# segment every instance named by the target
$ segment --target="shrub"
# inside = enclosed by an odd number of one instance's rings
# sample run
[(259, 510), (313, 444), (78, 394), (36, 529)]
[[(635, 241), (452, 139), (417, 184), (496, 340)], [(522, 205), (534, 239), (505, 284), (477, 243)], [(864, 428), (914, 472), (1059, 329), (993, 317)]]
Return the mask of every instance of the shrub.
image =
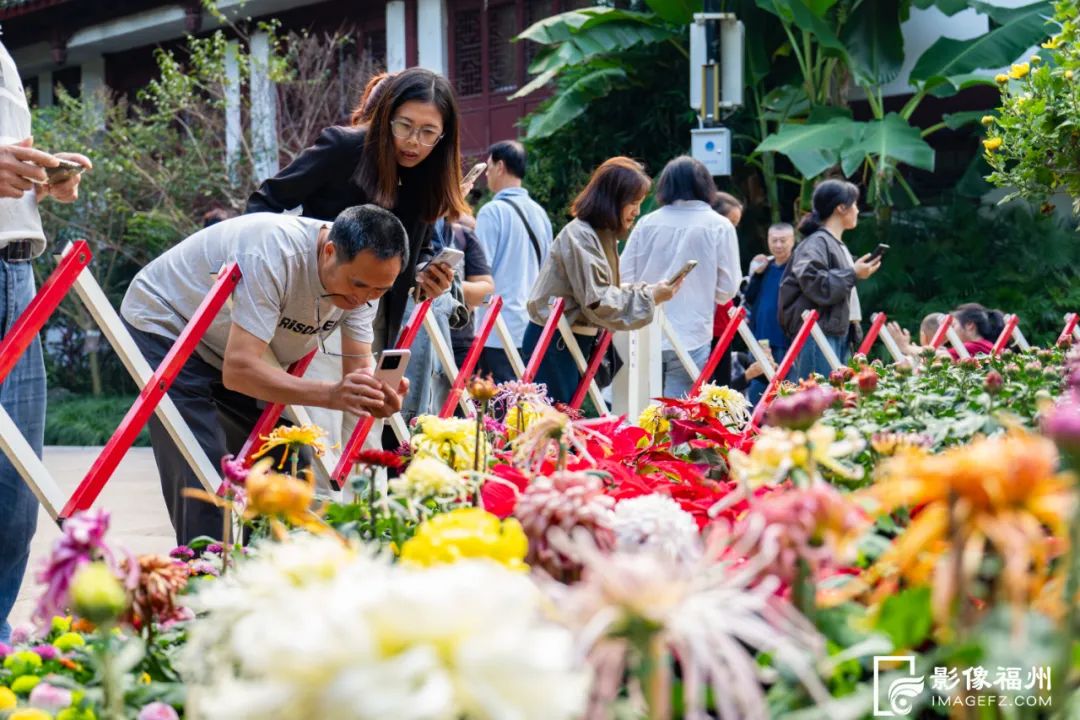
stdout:
[[(88, 446), (102, 446), (108, 441), (135, 400), (134, 396), (116, 396), (94, 397), (67, 396), (50, 400), (46, 417), (45, 445)], [(144, 428), (135, 441), (134, 447), (150, 447), (149, 431)]]

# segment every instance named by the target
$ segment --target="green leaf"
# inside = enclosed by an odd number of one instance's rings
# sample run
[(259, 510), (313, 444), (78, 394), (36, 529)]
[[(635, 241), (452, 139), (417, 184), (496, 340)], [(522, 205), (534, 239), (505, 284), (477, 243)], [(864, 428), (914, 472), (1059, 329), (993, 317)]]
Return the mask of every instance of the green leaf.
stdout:
[(676, 25), (685, 25), (690, 23), (694, 13), (702, 12), (703, 6), (702, 0), (645, 0), (649, 8), (658, 16), (666, 21)]
[(560, 92), (547, 106), (540, 109), (531, 116), (527, 132), (528, 139), (535, 140), (550, 136), (582, 114), (586, 109), (590, 102), (609, 93), (628, 80), (626, 71), (619, 68), (604, 68), (590, 73), (579, 79), (568, 88)]
[(820, 17), (824, 17), (825, 13), (836, 4), (838, 0), (806, 0), (806, 4), (814, 14)]
[(920, 129), (911, 125), (896, 113), (890, 113), (881, 120), (872, 121), (865, 124), (865, 131), (853, 149), (880, 158), (887, 158), (932, 172), (935, 164), (935, 154), (933, 149), (921, 136)]
[(896, 650), (911, 649), (921, 644), (929, 635), (932, 625), (931, 602), (931, 592), (929, 587), (918, 587), (905, 590), (890, 596), (884, 601), (875, 628), (887, 634), (892, 640)]
[(786, 155), (804, 177), (815, 177), (839, 162), (839, 151), (862, 131), (862, 123), (857, 123), (846, 117), (835, 117), (825, 122), (808, 122), (804, 124), (783, 124), (778, 132), (769, 136), (756, 148), (757, 152), (773, 151)]
[(913, 6), (920, 9), (927, 9), (931, 7), (935, 7), (948, 17), (969, 8), (969, 4), (968, 0), (913, 0)]
[(860, 5), (843, 29), (842, 38), (855, 76), (864, 85), (874, 85), (887, 83), (898, 77), (904, 58), (904, 40), (902, 35), (900, 14), (902, 9), (901, 0), (874, 0)]
[(770, 91), (762, 100), (762, 117), (767, 120), (784, 122), (795, 117), (805, 116), (811, 110), (811, 104), (803, 84), (781, 86)]
[[(756, 0), (757, 6), (794, 25), (804, 32), (809, 32), (820, 46), (831, 51), (832, 55), (846, 55), (847, 49), (836, 34), (832, 26), (807, 3), (814, 0)], [(815, 2), (815, 7), (821, 4)]]
[(971, 124), (979, 123), (982, 117), (988, 114), (986, 110), (975, 110), (973, 111), (966, 111), (955, 113), (950, 113), (944, 114), (942, 120), (949, 129), (956, 130)]
[(1009, 23), (970, 40), (959, 40), (951, 38), (940, 38), (920, 56), (911, 72), (911, 81), (934, 85), (954, 76), (970, 73), (974, 70), (996, 68), (1010, 63), (1049, 34), (1046, 19), (1051, 10), (1049, 1), (1042, 1), (1010, 10)]

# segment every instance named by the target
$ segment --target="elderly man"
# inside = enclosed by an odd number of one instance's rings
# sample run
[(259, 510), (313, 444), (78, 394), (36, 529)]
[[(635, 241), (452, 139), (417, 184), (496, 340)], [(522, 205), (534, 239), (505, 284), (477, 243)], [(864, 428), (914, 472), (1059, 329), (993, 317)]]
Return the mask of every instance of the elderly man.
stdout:
[[(122, 304), (122, 314), (142, 352), (153, 366), (161, 362), (213, 284), (219, 268), (235, 260), (242, 274), (230, 307), (222, 308), (168, 393), (211, 460), (237, 453), (259, 418), (260, 402), (315, 406), (382, 418), (399, 411), (407, 382), (393, 389), (373, 376), (372, 325), (380, 297), (390, 289), (409, 258), (405, 229), (391, 212), (369, 204), (346, 209), (332, 222), (283, 214), (258, 213), (225, 220), (195, 233), (144, 268), (133, 281)], [(211, 505), (184, 497), (183, 489), (199, 487), (197, 479), (162, 424), (155, 418), (150, 422), (151, 439), (164, 494), (179, 544), (202, 535), (218, 536), (223, 528), (220, 512)], [(318, 345), (325, 352), (324, 338), (341, 325), (343, 375), (335, 381), (293, 376), (263, 359), (269, 349), (282, 365), (301, 359)]]

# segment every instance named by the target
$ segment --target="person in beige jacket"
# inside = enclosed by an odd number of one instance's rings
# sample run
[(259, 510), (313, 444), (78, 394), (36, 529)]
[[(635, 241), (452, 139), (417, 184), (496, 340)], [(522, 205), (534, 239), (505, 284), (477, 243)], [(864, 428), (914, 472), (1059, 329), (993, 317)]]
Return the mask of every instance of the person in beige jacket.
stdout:
[[(628, 234), (650, 189), (651, 181), (637, 161), (621, 156), (608, 159), (596, 169), (587, 185), (572, 203), (571, 212), (574, 219), (563, 228), (553, 242), (527, 304), (530, 320), (524, 336), (523, 349), (526, 356), (531, 357), (549, 315), (551, 303), (557, 298), (564, 298), (564, 315), (573, 328), (574, 336), (586, 357), (590, 356), (599, 330), (622, 331), (638, 329), (653, 321), (656, 305), (671, 299), (679, 287), (664, 282), (649, 284), (641, 282), (623, 286), (620, 281), (618, 242)], [(544, 355), (535, 380), (546, 385), (549, 396), (556, 402), (569, 402), (581, 380), (581, 374), (562, 338), (557, 335)]]

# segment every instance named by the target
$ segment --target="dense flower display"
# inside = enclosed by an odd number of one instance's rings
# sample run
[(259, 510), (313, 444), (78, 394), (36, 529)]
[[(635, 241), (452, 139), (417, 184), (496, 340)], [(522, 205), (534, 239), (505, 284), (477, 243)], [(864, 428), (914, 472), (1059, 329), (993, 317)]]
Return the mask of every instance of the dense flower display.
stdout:
[[(537, 385), (473, 383), (481, 416), (464, 419), (419, 418), (410, 443), (397, 453), (371, 450), (360, 455), (349, 503), (316, 501), (313, 477), (265, 458), (249, 469), (229, 458), (222, 464), (230, 506), (245, 523), (252, 542), (195, 542), (164, 556), (129, 557), (107, 544), (108, 514), (93, 512), (70, 518), (40, 579), (44, 586), (37, 627), (16, 629), (11, 646), (0, 645), (0, 718), (179, 720), (441, 718), (449, 720), (670, 718), (865, 717), (894, 700), (912, 712), (1013, 690), (945, 683), (902, 684), (875, 697), (876, 656), (911, 657), (918, 667), (950, 662), (947, 672), (974, 674), (981, 663), (1007, 668), (1039, 660), (1058, 690), (1035, 699), (1070, 710), (1079, 676), (1080, 506), (1075, 470), (1080, 463), (1080, 353), (1065, 347), (955, 362), (930, 356), (922, 364), (888, 367), (859, 358), (826, 379), (782, 386), (761, 427), (751, 426), (749, 405), (729, 388), (705, 385), (691, 398), (660, 398), (635, 418), (584, 418), (552, 408)], [(318, 431), (304, 427), (266, 440), (293, 458), (321, 441)]]

